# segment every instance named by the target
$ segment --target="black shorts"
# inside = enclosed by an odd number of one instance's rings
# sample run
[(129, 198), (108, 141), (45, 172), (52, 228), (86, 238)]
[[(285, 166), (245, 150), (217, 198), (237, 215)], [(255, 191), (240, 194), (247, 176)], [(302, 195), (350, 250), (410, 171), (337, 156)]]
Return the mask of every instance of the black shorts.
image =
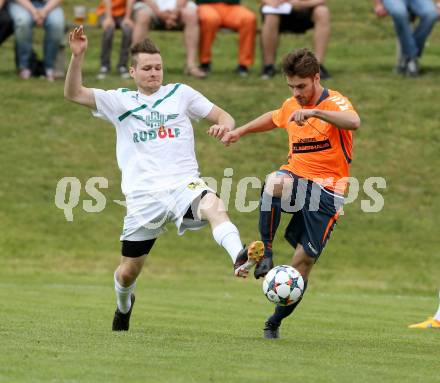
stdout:
[[(282, 32), (305, 33), (308, 30), (314, 28), (314, 24), (312, 16), (313, 8), (309, 8), (309, 9), (297, 11), (293, 11), (289, 14), (285, 15), (281, 15), (280, 26), (279, 31)], [(262, 19), (264, 23), (265, 14), (262, 14)]]
[(286, 170), (278, 171), (289, 175), (294, 180), (290, 206), (282, 206), (283, 212), (293, 214), (285, 232), (285, 238), (295, 249), (298, 243), (302, 244), (307, 254), (316, 259), (320, 256), (326, 244), (335, 225), (344, 202), (344, 197), (325, 188), (311, 181), (301, 178)]

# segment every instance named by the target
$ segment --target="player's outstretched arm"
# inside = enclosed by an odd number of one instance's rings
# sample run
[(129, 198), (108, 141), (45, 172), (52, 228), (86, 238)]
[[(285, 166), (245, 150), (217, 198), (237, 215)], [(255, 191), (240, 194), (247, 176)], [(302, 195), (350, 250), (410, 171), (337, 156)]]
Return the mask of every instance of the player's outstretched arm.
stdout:
[(274, 129), (276, 126), (272, 120), (272, 116), (273, 112), (271, 111), (266, 113), (244, 125), (236, 129), (225, 134), (222, 139), (222, 143), (227, 146), (238, 141), (241, 136), (251, 133), (256, 133), (268, 131)]
[(81, 69), (87, 47), (87, 38), (84, 33), (83, 26), (74, 29), (69, 35), (69, 43), (72, 55), (68, 70), (66, 76), (64, 91), (64, 96), (69, 100), (96, 110), (96, 104), (94, 94), (92, 89), (84, 87), (82, 84), (82, 76)]
[(222, 139), (225, 134), (233, 130), (235, 126), (235, 121), (231, 115), (219, 107), (214, 105), (212, 109), (206, 117), (207, 121), (208, 120), (214, 124), (208, 129), (207, 133), (210, 135), (219, 139)]
[(361, 123), (360, 117), (354, 110), (346, 111), (332, 111), (316, 109), (298, 109), (292, 113), (288, 121), (294, 121), (298, 126), (303, 126), (309, 118), (314, 117), (322, 120), (328, 122), (338, 128), (348, 130), (356, 130), (360, 127)]

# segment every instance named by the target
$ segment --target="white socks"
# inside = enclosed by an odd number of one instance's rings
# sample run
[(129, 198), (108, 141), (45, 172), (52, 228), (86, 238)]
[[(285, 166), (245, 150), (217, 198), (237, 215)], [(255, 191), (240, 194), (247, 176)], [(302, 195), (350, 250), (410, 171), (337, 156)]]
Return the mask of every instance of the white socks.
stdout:
[[(434, 319), (438, 321), (440, 321), (440, 304), (439, 307), (435, 315), (434, 314)], [(440, 297), (440, 291), (439, 293), (439, 299)]]
[(124, 314), (125, 314), (130, 310), (131, 306), (131, 295), (135, 287), (135, 283), (128, 287), (124, 287), (119, 284), (117, 277), (117, 270), (114, 274), (114, 281), (115, 289), (117, 300), (117, 306), (120, 312)]
[(226, 221), (215, 227), (212, 232), (215, 241), (227, 251), (231, 258), (233, 263), (235, 263), (238, 254), (242, 249), (243, 247), (237, 227), (229, 221)]

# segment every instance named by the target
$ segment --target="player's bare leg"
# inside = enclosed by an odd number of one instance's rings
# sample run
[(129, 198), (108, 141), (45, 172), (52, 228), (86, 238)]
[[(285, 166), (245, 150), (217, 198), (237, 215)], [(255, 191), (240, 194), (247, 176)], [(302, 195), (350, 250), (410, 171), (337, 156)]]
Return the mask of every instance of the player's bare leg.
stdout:
[(203, 220), (207, 220), (210, 224), (214, 238), (218, 244), (225, 248), (230, 256), (234, 266), (234, 274), (239, 277), (247, 277), (250, 270), (263, 256), (264, 252), (264, 244), (260, 241), (255, 241), (249, 244), (247, 247), (243, 248), (239, 233), (237, 228), (230, 220), (227, 214), (223, 201), (213, 193), (208, 193), (202, 199), (198, 208), (198, 215)]
[(135, 17), (133, 30), (132, 35), (132, 46), (133, 46), (142, 41), (146, 36), (149, 30), (151, 22), (151, 16), (148, 11), (144, 9), (140, 9), (135, 12)]
[(275, 73), (275, 67), (276, 53), (278, 48), (279, 42), (279, 35), (280, 15), (265, 15), (265, 17), (261, 33), (261, 48), (263, 56), (263, 67), (262, 74), (264, 78), (272, 77)]
[(181, 19), (184, 26), (184, 39), (186, 51), (186, 66), (185, 73), (191, 76), (198, 78), (202, 78), (206, 77), (206, 73), (200, 69), (197, 64), (198, 49), (199, 45), (200, 35), (200, 31), (197, 12), (197, 8), (184, 7), (181, 12)]
[(321, 67), (321, 75), (323, 75), (322, 71), (326, 71), (322, 77), (329, 78), (329, 74), (326, 69), (322, 69), (325, 58), (326, 53), (330, 38), (331, 31), (330, 26), (330, 12), (327, 6), (323, 5), (319, 5), (313, 9), (312, 17), (314, 24), (314, 48), (316, 57)]

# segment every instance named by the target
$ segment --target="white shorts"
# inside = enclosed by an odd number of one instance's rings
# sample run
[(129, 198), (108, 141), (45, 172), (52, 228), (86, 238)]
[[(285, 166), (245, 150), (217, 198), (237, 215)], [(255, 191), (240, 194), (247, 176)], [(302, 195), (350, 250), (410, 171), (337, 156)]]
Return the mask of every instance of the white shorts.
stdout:
[[(187, 230), (198, 230), (208, 223), (197, 218), (196, 212), (201, 196), (204, 191), (216, 193), (207, 186), (201, 178), (193, 178), (187, 182), (173, 189), (166, 190), (155, 192), (147, 192), (139, 194), (133, 197), (127, 198), (127, 214), (124, 219), (124, 225), (120, 240), (137, 241), (147, 240), (156, 238), (166, 231), (165, 225), (170, 222), (174, 222), (178, 230), (178, 234), (181, 235)], [(184, 217), (190, 208), (193, 215), (189, 217)]]

